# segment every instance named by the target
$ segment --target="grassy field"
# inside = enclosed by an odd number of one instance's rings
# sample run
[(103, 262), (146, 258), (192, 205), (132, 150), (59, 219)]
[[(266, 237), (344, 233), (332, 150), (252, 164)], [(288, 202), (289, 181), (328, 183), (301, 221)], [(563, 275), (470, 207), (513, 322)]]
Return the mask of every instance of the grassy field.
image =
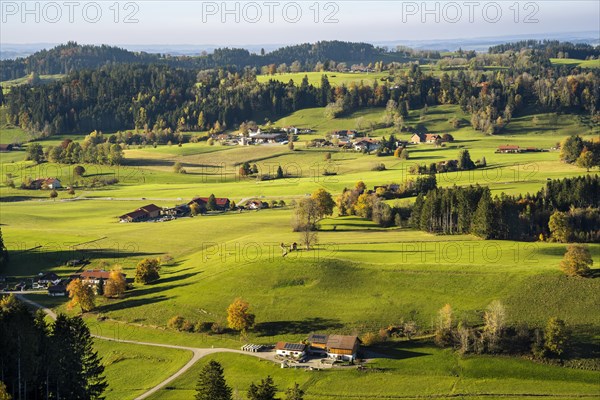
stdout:
[(345, 72), (310, 72), (286, 73), (271, 75), (261, 75), (257, 76), (257, 80), (262, 83), (274, 80), (286, 83), (293, 80), (296, 85), (300, 85), (304, 77), (307, 76), (309, 80), (309, 84), (320, 87), (322, 76), (326, 74), (331, 85), (348, 85), (352, 82), (359, 84), (362, 80), (366, 84), (372, 84), (373, 80), (378, 80), (389, 75), (387, 71), (385, 72), (355, 73)]
[[(17, 86), (24, 84), (28, 82), (29, 76), (18, 78), (13, 80), (1, 81), (0, 86), (5, 94), (9, 93), (12, 87)], [(45, 84), (51, 82), (62, 79), (66, 75), (62, 74), (54, 74), (52, 75), (39, 75), (40, 81), (41, 84)]]
[[(273, 122), (278, 126), (293, 125), (315, 129), (315, 133), (301, 136), (294, 152), (281, 145), (242, 147), (188, 143), (181, 146), (133, 147), (125, 150), (126, 165), (119, 167), (86, 165), (85, 179), (118, 177), (118, 184), (90, 189), (77, 188), (74, 197), (61, 190), (56, 201), (48, 199), (48, 192), (13, 189), (0, 182), (0, 217), (4, 239), (12, 259), (3, 275), (28, 278), (42, 271), (53, 271), (66, 276), (77, 270), (65, 264), (70, 259), (90, 258), (90, 267), (119, 264), (131, 279), (138, 260), (170, 254), (174, 261), (161, 269), (161, 279), (155, 284), (135, 287), (121, 300), (98, 299), (97, 313), (108, 319), (100, 323), (94, 313), (85, 317), (93, 332), (122, 338), (201, 347), (240, 347), (239, 335), (227, 333), (219, 336), (174, 332), (165, 328), (168, 318), (179, 314), (193, 321), (224, 322), (226, 306), (238, 296), (250, 301), (258, 323), (248, 339), (255, 343), (305, 339), (310, 332), (321, 331), (362, 334), (407, 319), (415, 319), (423, 329), (431, 329), (438, 308), (450, 302), (458, 318), (479, 324), (482, 310), (494, 299), (506, 304), (509, 322), (542, 326), (552, 315), (565, 319), (568, 325), (597, 343), (600, 315), (589, 311), (600, 309), (600, 279), (565, 278), (557, 268), (565, 249), (565, 244), (478, 240), (471, 236), (437, 236), (405, 229), (383, 229), (370, 222), (353, 217), (334, 217), (323, 220), (317, 248), (282, 257), (279, 244), (299, 241), (290, 228), (292, 207), (201, 216), (160, 223), (119, 224), (117, 216), (149, 203), (165, 206), (183, 203), (196, 195), (229, 197), (237, 203), (249, 198), (284, 200), (288, 203), (322, 187), (335, 194), (363, 179), (370, 186), (407, 180), (409, 166), (455, 158), (462, 147), (469, 150), (473, 159), (485, 157), (489, 167), (469, 173), (438, 174), (439, 186), (481, 184), (490, 186), (494, 194), (537, 192), (548, 179), (586, 174), (583, 169), (561, 163), (557, 151), (516, 154), (495, 154), (498, 145), (513, 144), (549, 149), (567, 135), (598, 136), (600, 132), (578, 116), (539, 114), (515, 117), (502, 135), (488, 136), (474, 130), (467, 123), (455, 130), (447, 121), (454, 117), (469, 121), (457, 106), (431, 106), (424, 120), (413, 110), (407, 124), (423, 124), (430, 133), (451, 133), (457, 141), (442, 148), (426, 145), (409, 146), (409, 161), (333, 150), (331, 161), (325, 162), (326, 149), (307, 149), (303, 142), (337, 129), (355, 129), (359, 118), (364, 124), (380, 122), (383, 109), (365, 109), (341, 119), (326, 120), (322, 108), (303, 110)], [(337, 393), (365, 398), (370, 394), (411, 396), (422, 393), (439, 396), (456, 396), (542, 394), (570, 397), (592, 393), (594, 373), (540, 365), (514, 358), (473, 357), (461, 359), (449, 351), (440, 351), (422, 343), (407, 349), (400, 344), (389, 352), (407, 354), (396, 359), (377, 359), (373, 364), (384, 372), (364, 374), (353, 371), (310, 373), (278, 369), (272, 364), (237, 355), (216, 355), (224, 364), (232, 385), (243, 394), (249, 383), (271, 373), (282, 389), (297, 381), (306, 389), (310, 399), (328, 398)], [(97, 342), (113, 391), (108, 398), (130, 398), (161, 380), (188, 359), (185, 352), (164, 352), (146, 348)], [(72, 166), (26, 163), (23, 152), (0, 154), (2, 175), (11, 174), (17, 186), (26, 177), (58, 176), (65, 185), (73, 182)], [(283, 180), (263, 181), (237, 176), (240, 163), (255, 162), (263, 173), (272, 173), (280, 164), (291, 176)], [(192, 390), (200, 364), (155, 398), (181, 398)], [(35, 300), (67, 313), (64, 301), (40, 295)], [(368, 130), (371, 137), (390, 136), (392, 128)], [(137, 380), (127, 371), (146, 360)], [(174, 174), (173, 163), (181, 161), (188, 174)], [(590, 245), (596, 265), (600, 262), (600, 245)], [(66, 136), (54, 136), (43, 141), (44, 146), (58, 143)], [(335, 168), (337, 175), (324, 177), (323, 168)], [(385, 163), (386, 171), (372, 171), (375, 163)]]
[(523, 396), (548, 396), (567, 399), (582, 395), (593, 396), (597, 393), (597, 373), (589, 371), (563, 370), (519, 359), (476, 356), (462, 358), (449, 350), (440, 350), (406, 342), (401, 344), (394, 344), (380, 350), (391, 358), (373, 359), (369, 364), (370, 370), (362, 372), (351, 369), (345, 370), (306, 371), (280, 368), (267, 361), (258, 360), (248, 356), (233, 354), (220, 354), (203, 359), (188, 372), (150, 399), (159, 400), (190, 398), (195, 394), (195, 386), (200, 369), (212, 358), (223, 365), (228, 383), (237, 394), (244, 396), (250, 384), (258, 382), (268, 375), (272, 376), (282, 396), (287, 388), (297, 382), (306, 393), (305, 399), (312, 400), (334, 398), (349, 398), (363, 400), (377, 398), (445, 398), (443, 396), (465, 398), (494, 398), (498, 397), (519, 398)]
[(578, 66), (584, 68), (600, 68), (600, 60), (584, 60), (568, 58), (559, 59), (557, 58), (551, 58), (550, 60), (553, 65), (559, 65)]
[(95, 340), (94, 348), (102, 355), (102, 361), (105, 368), (105, 374), (109, 386), (104, 394), (107, 400), (120, 400), (133, 399), (155, 386), (181, 368), (191, 357), (191, 353), (181, 350), (120, 343), (102, 340)]

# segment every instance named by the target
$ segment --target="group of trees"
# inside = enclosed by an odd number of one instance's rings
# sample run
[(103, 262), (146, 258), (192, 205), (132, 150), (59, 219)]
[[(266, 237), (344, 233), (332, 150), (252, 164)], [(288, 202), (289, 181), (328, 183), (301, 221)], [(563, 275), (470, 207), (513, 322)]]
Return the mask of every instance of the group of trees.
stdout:
[(487, 163), (485, 157), (480, 160), (473, 162), (471, 158), (468, 150), (464, 149), (459, 152), (458, 160), (448, 160), (435, 163), (418, 165), (412, 165), (409, 170), (410, 173), (415, 174), (431, 174), (452, 172), (473, 170), (479, 167), (486, 167)]
[(70, 317), (60, 314), (52, 324), (46, 323), (44, 314), (40, 311), (35, 316), (13, 295), (3, 297), (0, 301), (0, 343), (2, 343), (2, 363), (0, 363), (0, 376), (6, 387), (6, 392), (15, 399), (36, 398), (54, 398), (88, 400), (101, 399), (107, 384), (103, 375), (104, 367), (93, 346), (93, 341), (88, 328), (80, 316)]
[[(218, 361), (210, 360), (202, 369), (199, 376), (196, 387), (196, 400), (232, 400), (233, 398), (231, 387), (227, 385), (222, 365)], [(262, 379), (260, 383), (251, 383), (247, 395), (247, 400), (276, 400), (277, 389), (272, 378), (269, 375), (266, 379)], [(302, 400), (304, 397), (304, 392), (297, 383), (286, 390), (286, 395), (285, 400)]]
[[(94, 131), (84, 138), (83, 144), (69, 139), (62, 141), (60, 145), (47, 147), (45, 153), (45, 157), (48, 161), (56, 163), (69, 164), (86, 163), (91, 164), (114, 165), (120, 165), (123, 160), (123, 151), (121, 145), (115, 143), (111, 143), (105, 138), (101, 132)], [(28, 146), (35, 146), (35, 144), (31, 144)]]
[(599, 232), (600, 228), (599, 212), (600, 204), (600, 177), (587, 175), (582, 177), (569, 178), (548, 181), (544, 189), (535, 194), (512, 196), (503, 194), (492, 198), (489, 188), (478, 186), (439, 188), (430, 191), (425, 195), (418, 195), (411, 212), (410, 225), (414, 228), (433, 233), (452, 234), (472, 233), (486, 239), (524, 239), (528, 240), (548, 237), (560, 241), (576, 241), (597, 242), (600, 238)]
[(571, 164), (573, 163), (582, 168), (586, 168), (587, 171), (594, 167), (600, 167), (600, 137), (593, 140), (587, 141), (578, 136), (574, 135), (564, 139), (560, 145), (560, 159), (564, 162)]
[(494, 354), (502, 353), (507, 354), (531, 354), (537, 358), (550, 357), (562, 357), (569, 349), (569, 333), (564, 321), (557, 318), (550, 318), (544, 329), (532, 328), (523, 324), (510, 326), (506, 308), (500, 301), (495, 300), (489, 304), (483, 313), (483, 325), (469, 325), (465, 320), (458, 320), (450, 304), (447, 304), (439, 310), (436, 323), (435, 340), (436, 344), (442, 347), (455, 347), (460, 354), (474, 353), (479, 354), (489, 353)]
[(315, 244), (317, 240), (317, 234), (316, 232), (319, 228), (319, 221), (326, 216), (332, 215), (335, 203), (330, 193), (321, 188), (312, 193), (310, 197), (301, 199), (296, 206), (292, 218), (292, 229), (296, 232), (300, 232), (301, 236), (301, 241), (305, 246), (308, 251), (311, 245)]

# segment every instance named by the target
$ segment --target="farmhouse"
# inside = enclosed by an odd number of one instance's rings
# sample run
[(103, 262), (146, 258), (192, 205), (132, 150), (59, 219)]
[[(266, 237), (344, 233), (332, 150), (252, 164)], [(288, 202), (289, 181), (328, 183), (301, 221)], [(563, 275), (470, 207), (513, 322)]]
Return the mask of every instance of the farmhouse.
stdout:
[[(186, 204), (190, 206), (193, 204), (198, 204), (204, 212), (207, 208), (209, 197), (196, 197)], [(230, 200), (227, 198), (215, 198), (216, 208), (222, 211), (228, 210), (230, 207)]]
[(337, 359), (347, 361), (352, 361), (356, 358), (360, 342), (357, 336), (335, 335), (329, 335), (327, 342), (327, 354), (329, 358)]
[(187, 215), (190, 211), (190, 207), (186, 204), (180, 204), (182, 205), (177, 205), (173, 207), (163, 209), (163, 214), (165, 215), (177, 217), (182, 217)]
[(62, 187), (60, 180), (56, 178), (39, 178), (32, 181), (27, 188), (35, 190), (42, 189), (50, 190), (57, 189)]
[(67, 294), (67, 290), (65, 286), (61, 283), (54, 285), (48, 287), (48, 295), (54, 297), (66, 296)]
[[(109, 279), (110, 272), (105, 270), (86, 270), (79, 274), (71, 276), (71, 278), (77, 277), (77, 278), (81, 279), (83, 283), (90, 285), (97, 285), (101, 283), (104, 284), (105, 281)], [(124, 278), (127, 274), (121, 273)]]
[(0, 152), (9, 152), (13, 150), (13, 145), (11, 144), (0, 144)]
[(515, 145), (502, 145), (497, 148), (496, 153), (519, 153), (522, 151), (519, 146)]
[(296, 343), (278, 342), (275, 347), (276, 353), (279, 356), (295, 358), (296, 359), (301, 358), (305, 355), (306, 345), (301, 343)]
[(54, 284), (60, 282), (60, 277), (56, 274), (52, 272), (48, 272), (50, 273), (39, 273), (36, 281), (38, 285), (42, 285), (46, 286), (51, 283)]
[(246, 203), (246, 208), (253, 210), (257, 210), (263, 208), (263, 202), (259, 200), (251, 200)]
[(411, 136), (410, 142), (414, 144), (427, 143), (434, 143), (438, 140), (441, 140), (441, 136), (437, 134), (432, 134), (416, 133)]
[(374, 139), (368, 138), (363, 138), (358, 140), (353, 143), (354, 149), (357, 151), (365, 151), (369, 152), (375, 150), (379, 145), (379, 141)]
[(357, 132), (353, 130), (339, 130), (331, 133), (331, 138), (336, 139), (352, 139), (356, 137)]
[(143, 221), (160, 216), (162, 209), (154, 204), (150, 204), (145, 206), (141, 207), (134, 211), (123, 215), (119, 217), (120, 222), (138, 222)]
[(360, 339), (356, 336), (340, 335), (311, 334), (308, 338), (308, 342), (310, 343), (310, 352), (320, 354), (326, 354), (328, 358), (339, 360), (350, 361), (356, 359), (360, 343)]

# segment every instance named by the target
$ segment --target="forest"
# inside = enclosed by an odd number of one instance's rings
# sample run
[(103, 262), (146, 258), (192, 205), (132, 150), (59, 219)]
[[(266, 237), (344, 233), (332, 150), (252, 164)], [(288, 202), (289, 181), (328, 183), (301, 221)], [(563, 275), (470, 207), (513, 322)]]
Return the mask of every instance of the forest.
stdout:
[(267, 113), (274, 118), (305, 108), (326, 106), (331, 119), (364, 107), (387, 106), (393, 100), (387, 123), (402, 125), (402, 119), (410, 109), (418, 109), (439, 104), (457, 104), (470, 115), (473, 128), (488, 134), (500, 134), (512, 118), (530, 107), (558, 113), (584, 113), (598, 122), (600, 106), (600, 71), (546, 67), (539, 65), (501, 69), (490, 74), (476, 69), (445, 72), (439, 77), (425, 72), (414, 63), (406, 69), (397, 69), (391, 64), (390, 76), (384, 81), (362, 82), (355, 84), (332, 86), (324, 74), (319, 88), (308, 83), (306, 77), (299, 86), (292, 82), (284, 83), (273, 80), (261, 84), (256, 81), (256, 69), (246, 68), (240, 73), (221, 68), (198, 71), (151, 64), (113, 65), (71, 72), (64, 80), (37, 86), (23, 85), (14, 87), (5, 98), (11, 123), (24, 129), (51, 135), (55, 133), (77, 133), (101, 130), (107, 132), (130, 129), (158, 132), (168, 128), (176, 132), (217, 128), (216, 131), (231, 128)]

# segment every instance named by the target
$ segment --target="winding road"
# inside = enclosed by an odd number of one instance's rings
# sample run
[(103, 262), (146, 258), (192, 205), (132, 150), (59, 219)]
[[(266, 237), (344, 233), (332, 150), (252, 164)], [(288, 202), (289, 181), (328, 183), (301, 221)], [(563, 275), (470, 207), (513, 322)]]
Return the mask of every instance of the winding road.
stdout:
[[(192, 352), (192, 357), (183, 367), (160, 383), (134, 399), (139, 400), (145, 399), (157, 392), (186, 372), (200, 359), (208, 355), (221, 352), (237, 353), (256, 357), (272, 361), (274, 360), (272, 352), (265, 353), (261, 352), (256, 353), (233, 349), (225, 348), (200, 348), (156, 343), (131, 340), (118, 339), (97, 335), (91, 335), (96, 339), (140, 345), (168, 348), (188, 351)], [(14, 293), (18, 299), (31, 306), (37, 309), (40, 309), (55, 321), (57, 317), (56, 313), (50, 309), (39, 304), (23, 296), (23, 293), (7, 292), (0, 292), (2, 294)]]

